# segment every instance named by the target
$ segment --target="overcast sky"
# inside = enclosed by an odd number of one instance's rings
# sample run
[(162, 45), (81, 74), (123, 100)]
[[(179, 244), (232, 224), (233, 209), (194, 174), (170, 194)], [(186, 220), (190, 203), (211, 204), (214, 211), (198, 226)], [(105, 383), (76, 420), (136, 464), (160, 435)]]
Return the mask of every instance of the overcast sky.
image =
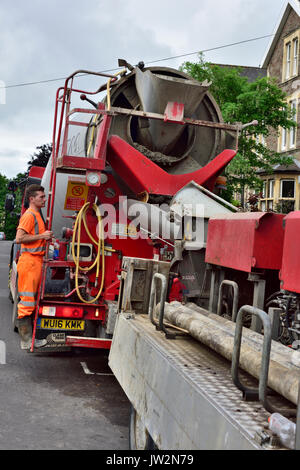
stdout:
[[(221, 46), (258, 37), (273, 34), (285, 0), (215, 0), (209, 1), (205, 0), (90, 0), (86, 2), (78, 0), (0, 0), (0, 84), (7, 86), (5, 104), (0, 104), (0, 173), (10, 178), (27, 169), (27, 163), (37, 146), (51, 142), (55, 92), (63, 81), (25, 86), (13, 86), (25, 83), (65, 77), (77, 69), (87, 69), (97, 71), (117, 68), (117, 58), (124, 58), (134, 64), (141, 60), (147, 63), (166, 58)], [(205, 58), (211, 62), (256, 66), (260, 66), (270, 39), (264, 39), (205, 53)], [(196, 61), (197, 54), (180, 59), (167, 60), (159, 64), (176, 68), (185, 60)], [(0, 102), (3, 102), (3, 87), (0, 91)]]

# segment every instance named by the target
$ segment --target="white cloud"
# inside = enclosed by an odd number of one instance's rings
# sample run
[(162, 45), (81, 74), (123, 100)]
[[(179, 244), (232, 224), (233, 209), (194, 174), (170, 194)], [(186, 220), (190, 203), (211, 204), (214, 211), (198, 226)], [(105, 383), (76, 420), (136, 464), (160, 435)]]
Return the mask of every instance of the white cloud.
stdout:
[(28, 113), (26, 116), (24, 112), (11, 118), (7, 121), (2, 123), (0, 127), (0, 172), (9, 178), (13, 178), (18, 173), (26, 171), (27, 167), (27, 163), (38, 145), (51, 142), (51, 127), (50, 123), (52, 119), (51, 113), (40, 113), (39, 115)]
[[(92, 0), (87, 3), (80, 0), (52, 0), (47, 2), (43, 0), (14, 0), (14, 2), (0, 2), (0, 77), (7, 85), (63, 77), (80, 68), (99, 70), (117, 67), (117, 58), (122, 57), (133, 63), (158, 59), (223, 45), (272, 33), (284, 0), (250, 0), (207, 1), (201, 0), (154, 0), (150, 2), (143, 0)], [(7, 89), (5, 106), (0, 104), (0, 172), (10, 177), (27, 169), (27, 162), (37, 146), (51, 141), (55, 92), (61, 82), (52, 83)], [(206, 59), (215, 62), (258, 66), (269, 40), (265, 40), (206, 53)], [(195, 56), (160, 63), (164, 66), (178, 67), (184, 60), (196, 60)], [(80, 86), (86, 86), (87, 80), (79, 79)]]

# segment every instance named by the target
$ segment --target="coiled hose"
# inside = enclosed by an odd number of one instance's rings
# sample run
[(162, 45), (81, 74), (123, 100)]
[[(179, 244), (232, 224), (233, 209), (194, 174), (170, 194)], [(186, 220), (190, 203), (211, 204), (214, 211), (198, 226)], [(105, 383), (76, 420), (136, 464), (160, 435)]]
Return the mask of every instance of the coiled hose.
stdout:
[[(99, 298), (103, 290), (105, 271), (105, 251), (102, 219), (99, 208), (96, 204), (92, 206), (96, 214), (98, 222), (99, 232), (98, 240), (95, 240), (89, 231), (86, 219), (86, 213), (91, 204), (88, 201), (87, 203), (83, 205), (78, 214), (75, 223), (72, 240), (72, 254), (75, 265), (75, 286), (78, 297), (83, 302), (87, 304), (95, 303)], [(79, 288), (79, 272), (82, 271), (87, 272), (93, 269), (96, 266), (96, 286), (98, 283), (100, 269), (101, 267), (101, 281), (99, 290), (95, 298), (88, 300), (84, 299), (81, 294)], [(94, 261), (91, 266), (85, 267), (80, 266), (80, 249), (81, 235), (82, 221), (89, 237), (93, 243), (97, 245), (97, 253)], [(77, 248), (75, 254), (75, 245), (77, 242)], [(107, 251), (114, 251), (116, 250), (107, 249)]]

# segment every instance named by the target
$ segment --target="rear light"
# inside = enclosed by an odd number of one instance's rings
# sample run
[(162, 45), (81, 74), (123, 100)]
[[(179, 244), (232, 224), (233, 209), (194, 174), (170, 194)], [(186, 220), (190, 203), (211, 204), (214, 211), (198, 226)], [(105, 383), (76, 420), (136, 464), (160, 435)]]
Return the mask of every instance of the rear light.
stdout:
[(82, 318), (83, 316), (83, 308), (79, 307), (63, 306), (42, 306), (44, 307), (40, 307), (39, 312), (40, 315), (49, 317), (72, 318)]
[(40, 310), (40, 314), (44, 316), (50, 316), (54, 317), (56, 313), (56, 307), (52, 307), (46, 306), (48, 307), (41, 307)]

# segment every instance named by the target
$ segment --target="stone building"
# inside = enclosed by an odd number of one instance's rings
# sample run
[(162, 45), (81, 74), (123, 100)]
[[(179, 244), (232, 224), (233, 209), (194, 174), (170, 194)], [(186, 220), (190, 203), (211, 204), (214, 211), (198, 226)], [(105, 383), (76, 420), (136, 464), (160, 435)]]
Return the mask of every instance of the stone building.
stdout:
[(281, 153), (285, 156), (290, 157), (295, 161), (291, 166), (276, 166), (272, 175), (268, 175), (261, 172), (260, 176), (264, 181), (264, 190), (258, 207), (263, 211), (270, 210), (288, 212), (292, 210), (300, 210), (300, 133), (299, 129), (300, 119), (300, 80), (299, 57), (300, 35), (300, 2), (296, 0), (288, 0), (285, 5), (263, 61), (262, 68), (267, 69), (267, 75), (276, 78), (279, 85), (287, 95), (287, 105), (293, 110), (294, 120), (298, 123), (297, 127), (289, 130), (281, 129), (267, 138), (265, 144), (270, 148)]

